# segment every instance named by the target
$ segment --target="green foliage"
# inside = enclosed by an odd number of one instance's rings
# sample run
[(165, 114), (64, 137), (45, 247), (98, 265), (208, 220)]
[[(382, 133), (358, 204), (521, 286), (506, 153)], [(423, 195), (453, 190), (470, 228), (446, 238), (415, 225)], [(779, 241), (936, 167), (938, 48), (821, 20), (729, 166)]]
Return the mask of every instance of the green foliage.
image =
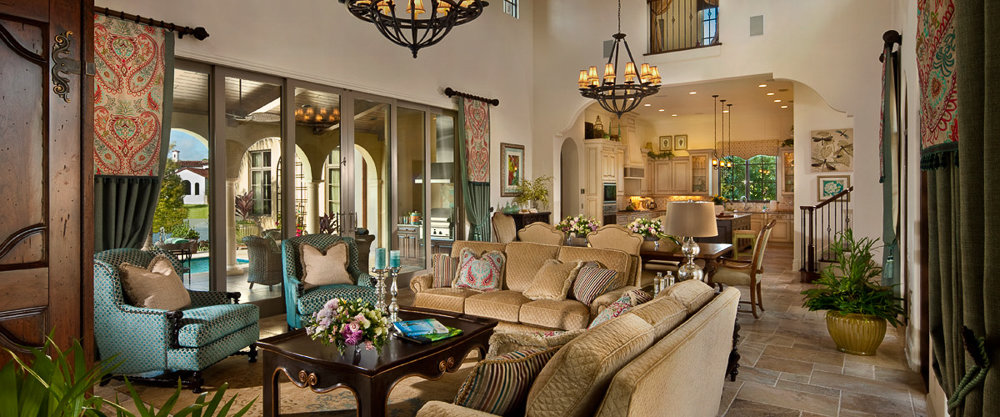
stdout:
[(169, 231), (182, 224), (187, 217), (188, 212), (183, 202), (184, 194), (181, 178), (177, 174), (178, 164), (172, 160), (168, 158), (164, 170), (164, 174), (156, 209), (155, 209), (152, 228), (152, 232), (158, 232), (162, 226), (164, 230)]
[(548, 205), (549, 189), (552, 180), (552, 176), (543, 176), (532, 180), (525, 179), (517, 186), (519, 194), (514, 198), (514, 202), (520, 205), (534, 200), (544, 206)]
[(726, 162), (731, 162), (733, 166), (729, 168), (720, 168), (721, 177), (720, 181), (721, 196), (729, 200), (740, 200), (745, 196), (750, 201), (777, 200), (777, 157), (766, 155), (758, 155), (746, 160), (737, 156), (731, 155), (721, 159)]
[(872, 252), (878, 240), (867, 238), (855, 239), (850, 228), (837, 235), (831, 249), (838, 262), (823, 270), (820, 278), (813, 283), (818, 287), (801, 292), (805, 297), (803, 305), (811, 311), (824, 310), (838, 311), (844, 314), (851, 313), (870, 315), (885, 319), (895, 327), (900, 324), (899, 317), (905, 317), (905, 311), (901, 306), (902, 298), (896, 297), (891, 287), (882, 286), (875, 280), (881, 275), (882, 269), (875, 261)]
[(79, 342), (75, 340), (71, 348), (63, 353), (49, 336), (44, 347), (30, 349), (30, 364), (9, 350), (3, 349), (14, 359), (0, 369), (0, 417), (68, 417), (72, 416), (107, 417), (103, 406), (111, 407), (117, 417), (149, 417), (184, 416), (199, 417), (227, 416), (240, 417), (246, 414), (256, 399), (234, 413), (229, 414), (237, 395), (221, 403), (229, 384), (222, 384), (210, 400), (207, 393), (200, 394), (194, 403), (177, 411), (173, 411), (182, 389), (179, 381), (177, 389), (158, 412), (145, 405), (138, 393), (126, 378), (125, 382), (138, 412), (138, 416), (116, 403), (88, 392), (118, 365), (100, 360), (89, 369), (85, 361), (86, 355)]
[(648, 151), (647, 156), (655, 160), (662, 159), (673, 159), (675, 155), (674, 155), (672, 151), (668, 151), (658, 152)]
[(188, 212), (187, 218), (192, 219), (208, 219), (209, 215), (209, 209), (207, 204), (201, 204), (199, 205), (186, 205)]
[(200, 238), (200, 234), (185, 223), (182, 223), (169, 230), (171, 237), (178, 238), (182, 238), (192, 240), (196, 240)]

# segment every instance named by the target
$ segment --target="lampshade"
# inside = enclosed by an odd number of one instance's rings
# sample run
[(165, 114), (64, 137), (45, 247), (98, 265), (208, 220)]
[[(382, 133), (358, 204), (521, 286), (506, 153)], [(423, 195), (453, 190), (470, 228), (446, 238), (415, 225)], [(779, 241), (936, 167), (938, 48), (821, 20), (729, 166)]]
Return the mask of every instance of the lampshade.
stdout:
[(683, 237), (713, 237), (718, 235), (717, 225), (714, 206), (713, 202), (698, 202), (689, 201), (685, 202), (670, 202), (668, 206), (666, 224), (664, 228), (664, 232), (671, 235)]

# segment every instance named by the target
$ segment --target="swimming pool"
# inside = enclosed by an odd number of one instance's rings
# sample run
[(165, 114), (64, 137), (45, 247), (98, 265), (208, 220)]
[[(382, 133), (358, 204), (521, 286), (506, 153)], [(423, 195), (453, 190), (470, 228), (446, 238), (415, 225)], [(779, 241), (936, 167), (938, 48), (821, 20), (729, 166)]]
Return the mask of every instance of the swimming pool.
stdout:
[[(202, 258), (196, 258), (191, 260), (189, 267), (191, 269), (191, 273), (205, 273), (209, 271), (209, 257), (204, 257)], [(245, 263), (249, 263), (249, 260), (245, 259), (237, 259), (237, 262), (242, 264)]]

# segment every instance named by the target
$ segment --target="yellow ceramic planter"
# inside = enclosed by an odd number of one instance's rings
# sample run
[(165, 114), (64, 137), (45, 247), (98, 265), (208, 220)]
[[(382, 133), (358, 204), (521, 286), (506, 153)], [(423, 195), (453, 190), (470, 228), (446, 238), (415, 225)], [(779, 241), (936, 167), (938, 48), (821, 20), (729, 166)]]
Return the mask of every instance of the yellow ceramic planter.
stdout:
[(829, 333), (840, 351), (851, 354), (868, 356), (874, 355), (884, 338), (886, 330), (886, 320), (875, 316), (860, 314), (843, 314), (833, 311), (827, 311), (826, 320)]

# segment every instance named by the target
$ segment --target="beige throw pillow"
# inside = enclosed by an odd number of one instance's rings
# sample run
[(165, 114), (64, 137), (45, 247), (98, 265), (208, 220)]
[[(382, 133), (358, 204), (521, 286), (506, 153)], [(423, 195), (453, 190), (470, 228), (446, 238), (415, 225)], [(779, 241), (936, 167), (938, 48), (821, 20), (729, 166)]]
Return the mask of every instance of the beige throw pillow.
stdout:
[(346, 268), (348, 257), (348, 247), (343, 241), (327, 247), (324, 251), (307, 244), (300, 245), (300, 259), (302, 263), (303, 276), (301, 280), (305, 289), (334, 284), (356, 284)]
[(191, 304), (190, 294), (184, 287), (181, 279), (174, 270), (167, 255), (156, 255), (147, 267), (136, 266), (128, 263), (123, 263), (120, 267), (122, 274), (122, 285), (129, 304), (137, 307), (167, 310), (179, 310), (185, 308)]
[(538, 270), (529, 286), (523, 293), (524, 296), (533, 300), (540, 300), (542, 299), (560, 301), (565, 300), (572, 284), (583, 263), (581, 262), (572, 262), (566, 263), (554, 259), (550, 259), (545, 261), (540, 269)]

